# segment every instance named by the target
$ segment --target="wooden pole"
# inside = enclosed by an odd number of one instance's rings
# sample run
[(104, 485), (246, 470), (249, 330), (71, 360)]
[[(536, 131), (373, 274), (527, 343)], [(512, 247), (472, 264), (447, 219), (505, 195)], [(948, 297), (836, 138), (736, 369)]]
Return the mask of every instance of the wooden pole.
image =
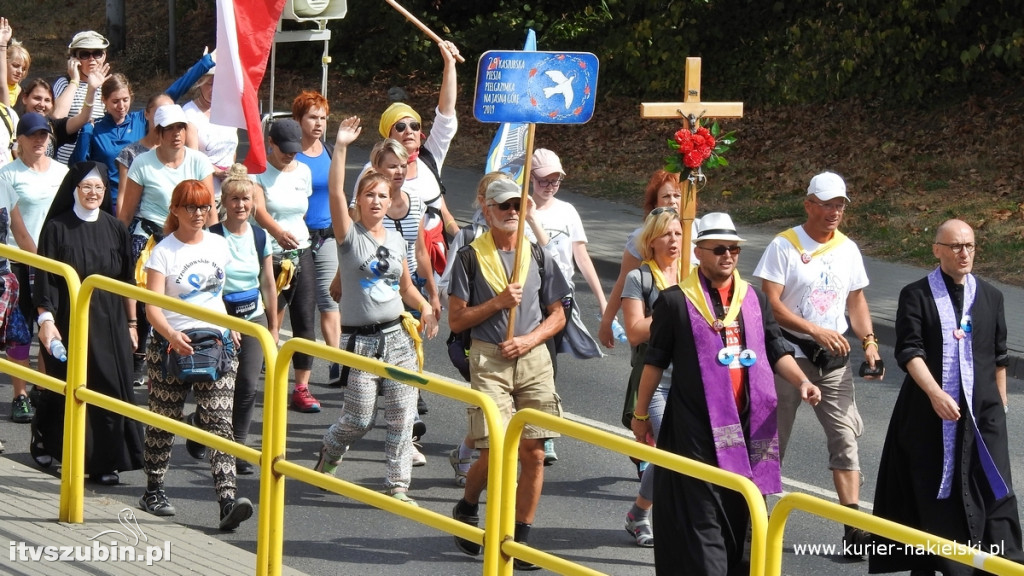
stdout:
[[(519, 278), (519, 264), (520, 255), (524, 249), (531, 250), (526, 244), (525, 229), (526, 215), (529, 197), (529, 189), (531, 178), (533, 148), (535, 132), (535, 124), (529, 123), (526, 144), (526, 156), (524, 168), (524, 179), (522, 190), (515, 253), (513, 263), (513, 270), (510, 283), (517, 283), (526, 280)], [(507, 330), (507, 340), (511, 340), (514, 336), (515, 330), (515, 317), (517, 307), (510, 309)]]
[(691, 246), (692, 238), (692, 224), (695, 219), (697, 186), (695, 182), (689, 179), (685, 179), (681, 181), (681, 190), (682, 194), (680, 218), (682, 227), (683, 239), (683, 243), (681, 253), (681, 264), (682, 268), (680, 277), (684, 279), (689, 275), (691, 268), (691, 258), (692, 250)]
[[(418, 19), (411, 13), (403, 7), (395, 0), (384, 0), (394, 8), (408, 20), (416, 26), (436, 43), (440, 44), (443, 42), (442, 38), (435, 33)], [(458, 62), (463, 63), (465, 62), (464, 58), (460, 55), (455, 56)]]

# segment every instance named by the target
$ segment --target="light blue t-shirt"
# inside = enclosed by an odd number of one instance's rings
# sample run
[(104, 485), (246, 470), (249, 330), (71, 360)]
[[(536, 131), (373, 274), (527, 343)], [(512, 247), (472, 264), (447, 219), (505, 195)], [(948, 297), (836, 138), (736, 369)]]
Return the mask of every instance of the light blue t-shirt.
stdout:
[[(11, 207), (17, 206), (30, 236), (37, 244), (45, 217), (68, 168), (57, 161), (51, 160), (49, 168), (44, 172), (38, 172), (25, 165), (20, 158), (0, 168), (0, 191), (14, 195)], [(12, 234), (8, 238), (8, 244), (15, 246), (14, 238)]]
[[(250, 176), (253, 180), (263, 188), (267, 212), (282, 228), (295, 236), (300, 250), (310, 247), (310, 235), (304, 219), (312, 192), (312, 179), (309, 167), (297, 161), (293, 170), (283, 172), (268, 163), (265, 173)], [(280, 253), (284, 251), (273, 236), (268, 234), (268, 242), (272, 247), (273, 253)]]
[[(224, 293), (232, 294), (260, 288), (260, 262), (272, 253), (269, 242), (264, 245), (264, 254), (257, 257), (252, 226), (246, 223), (244, 232), (240, 235), (236, 235), (224, 228), (224, 237), (227, 242), (231, 258), (226, 267)], [(257, 298), (257, 307), (246, 319), (259, 317), (264, 311), (262, 298)]]
[(143, 187), (139, 207), (139, 216), (162, 226), (166, 221), (174, 188), (182, 181), (188, 179), (202, 180), (214, 173), (214, 167), (205, 155), (186, 147), (184, 161), (175, 169), (163, 164), (157, 156), (157, 149), (141, 154), (134, 159), (128, 172), (128, 178)]

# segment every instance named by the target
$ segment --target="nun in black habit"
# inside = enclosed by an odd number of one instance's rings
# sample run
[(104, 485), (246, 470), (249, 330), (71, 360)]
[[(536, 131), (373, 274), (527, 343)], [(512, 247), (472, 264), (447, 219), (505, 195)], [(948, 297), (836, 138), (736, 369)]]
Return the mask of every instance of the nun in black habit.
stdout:
[[(133, 284), (131, 238), (126, 227), (111, 215), (105, 166), (95, 162), (81, 162), (72, 166), (60, 186), (42, 227), (37, 254), (71, 265), (81, 281), (94, 273)], [(134, 404), (132, 353), (137, 341), (134, 302), (113, 293), (98, 290), (91, 296), (88, 337), (87, 388)], [(143, 465), (143, 429), (139, 423), (90, 404), (87, 408), (85, 471), (93, 482), (110, 486), (119, 482), (118, 472), (140, 469)], [(70, 300), (65, 280), (59, 275), (37, 270), (33, 293), (39, 316), (39, 336), (47, 375), (66, 381), (67, 365), (48, 353), (51, 338), (60, 338), (69, 349)], [(41, 389), (32, 431), (31, 454), (38, 464), (45, 466), (62, 457), (64, 418), (64, 396)]]

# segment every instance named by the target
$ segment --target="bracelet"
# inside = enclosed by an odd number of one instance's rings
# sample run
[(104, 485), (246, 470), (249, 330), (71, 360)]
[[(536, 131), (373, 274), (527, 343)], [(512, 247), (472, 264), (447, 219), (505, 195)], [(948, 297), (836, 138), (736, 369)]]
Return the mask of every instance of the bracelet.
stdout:
[(878, 343), (875, 339), (867, 342), (866, 341), (863, 345), (863, 350), (865, 351), (871, 346), (875, 346), (876, 350), (878, 349)]
[(82, 107), (85, 108), (92, 108), (94, 103), (87, 101), (83, 103)]
[(874, 339), (876, 334), (872, 333), (868, 333), (862, 338), (862, 342), (866, 343), (868, 339)]
[(36, 321), (37, 321), (37, 325), (41, 327), (43, 323), (48, 321), (53, 322), (54, 320), (53, 314), (49, 311), (48, 311), (38, 314)]
[(70, 85), (74, 85), (76, 86), (80, 84), (80, 80), (69, 80), (68, 83)]
[(634, 412), (633, 415), (633, 419), (637, 420), (642, 422), (647, 421), (651, 418), (649, 414), (643, 415), (639, 415)]
[(138, 324), (137, 320), (128, 320), (127, 325), (128, 323), (128, 327), (136, 327), (139, 325)]

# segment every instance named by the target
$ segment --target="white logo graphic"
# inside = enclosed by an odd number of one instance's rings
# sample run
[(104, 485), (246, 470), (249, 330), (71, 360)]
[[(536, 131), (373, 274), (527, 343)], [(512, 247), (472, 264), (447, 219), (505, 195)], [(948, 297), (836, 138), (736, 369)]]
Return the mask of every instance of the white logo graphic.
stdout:
[(570, 108), (574, 98), (574, 94), (572, 84), (576, 77), (574, 76), (566, 77), (561, 71), (555, 70), (549, 70), (544, 72), (556, 85), (553, 87), (543, 88), (544, 96), (549, 99), (558, 94), (564, 95), (566, 109)]
[(97, 534), (88, 540), (92, 541), (108, 534), (115, 534), (124, 539), (125, 543), (131, 546), (137, 546), (140, 542), (148, 542), (149, 538), (142, 530), (139, 526), (134, 512), (130, 507), (125, 507), (116, 515), (120, 523), (131, 536), (130, 537), (121, 531), (114, 529), (106, 530)]

